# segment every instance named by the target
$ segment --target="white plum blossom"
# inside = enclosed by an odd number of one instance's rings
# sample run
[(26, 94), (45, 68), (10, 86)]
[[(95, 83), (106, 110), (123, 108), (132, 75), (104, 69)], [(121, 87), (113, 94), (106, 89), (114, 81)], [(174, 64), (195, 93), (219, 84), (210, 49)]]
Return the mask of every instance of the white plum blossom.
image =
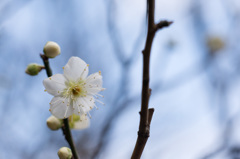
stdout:
[(49, 111), (55, 116), (60, 119), (67, 118), (71, 115), (75, 114), (80, 116), (89, 114), (89, 111), (95, 107), (96, 107), (95, 102), (96, 101), (103, 104), (102, 102), (94, 98), (98, 96), (104, 97), (97, 92), (103, 91), (102, 84), (102, 79), (101, 72), (94, 73), (88, 76), (88, 66), (83, 60), (78, 57), (71, 57), (68, 62), (63, 68), (64, 70), (63, 74), (56, 74), (44, 80), (43, 83), (46, 91), (50, 94), (54, 96), (50, 103), (50, 107)]
[(77, 129), (82, 130), (88, 128), (90, 125), (90, 119), (86, 116), (85, 115), (85, 119), (77, 121), (78, 122), (75, 122), (72, 129)]
[(89, 120), (88, 116), (80, 116), (73, 114), (73, 115), (69, 117), (69, 125), (71, 129), (82, 130), (88, 128), (90, 125), (90, 118)]

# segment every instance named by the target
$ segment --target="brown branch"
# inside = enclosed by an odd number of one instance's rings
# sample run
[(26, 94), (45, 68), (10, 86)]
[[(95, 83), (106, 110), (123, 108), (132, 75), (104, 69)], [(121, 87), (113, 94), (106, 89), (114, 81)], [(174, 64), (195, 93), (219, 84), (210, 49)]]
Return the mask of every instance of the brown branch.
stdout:
[(143, 55), (143, 71), (142, 92), (141, 106), (140, 117), (140, 122), (137, 141), (132, 155), (131, 159), (140, 159), (141, 156), (149, 136), (150, 126), (150, 124), (154, 110), (153, 108), (149, 109), (148, 106), (150, 93), (149, 82), (150, 78), (149, 77), (149, 73), (150, 55), (152, 44), (156, 31), (172, 24), (172, 22), (164, 21), (162, 21), (155, 25), (154, 18), (155, 0), (147, 0), (148, 12), (148, 30), (146, 42), (144, 50), (142, 51)]

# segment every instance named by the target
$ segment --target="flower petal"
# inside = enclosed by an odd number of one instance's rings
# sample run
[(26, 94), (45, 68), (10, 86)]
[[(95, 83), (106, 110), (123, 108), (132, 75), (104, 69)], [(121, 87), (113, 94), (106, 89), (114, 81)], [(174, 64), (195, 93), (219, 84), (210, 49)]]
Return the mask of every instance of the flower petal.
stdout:
[(71, 115), (73, 114), (73, 107), (71, 103), (69, 98), (58, 97), (54, 97), (51, 101), (50, 103), (50, 107), (52, 115), (54, 115), (56, 117), (60, 119), (67, 118)]
[(85, 81), (86, 85), (85, 86), (86, 89), (89, 94), (97, 94), (98, 92), (103, 90), (102, 85), (102, 76), (98, 73), (93, 73), (95, 74), (91, 74), (90, 77), (89, 75)]
[(76, 102), (74, 102), (74, 114), (79, 115), (86, 115), (89, 111), (95, 107), (95, 99), (91, 96), (87, 95), (86, 97), (82, 97), (78, 98)]
[(90, 125), (90, 120), (87, 116), (83, 115), (81, 115), (80, 118), (80, 120), (75, 122), (74, 123), (73, 129), (80, 129), (80, 130), (88, 128)]
[(64, 75), (67, 79), (72, 81), (76, 81), (81, 78), (84, 79), (87, 77), (88, 73), (88, 67), (85, 61), (84, 61), (78, 57), (71, 57), (68, 62), (64, 67)]
[(48, 78), (44, 79), (43, 84), (47, 92), (52, 95), (55, 96), (61, 95), (61, 91), (66, 88), (65, 82), (68, 80), (61, 74), (56, 74)]

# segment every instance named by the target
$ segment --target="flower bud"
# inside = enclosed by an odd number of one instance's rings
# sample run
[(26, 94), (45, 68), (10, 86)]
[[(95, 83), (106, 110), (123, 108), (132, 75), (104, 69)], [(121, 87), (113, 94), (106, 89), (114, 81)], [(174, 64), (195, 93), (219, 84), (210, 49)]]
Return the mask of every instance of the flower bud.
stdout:
[(213, 36), (212, 37), (208, 37), (207, 42), (207, 44), (212, 54), (213, 53), (214, 53), (224, 48), (225, 43), (221, 37)]
[(70, 149), (67, 147), (63, 147), (59, 149), (58, 153), (59, 159), (71, 159), (72, 157), (72, 153), (71, 149)]
[(36, 64), (37, 63), (32, 63), (28, 65), (25, 71), (25, 73), (30, 74), (28, 75), (34, 76), (38, 74), (44, 67), (44, 66)]
[(48, 41), (45, 45), (43, 51), (45, 55), (49, 58), (53, 58), (60, 54), (60, 47), (57, 43), (52, 41)]
[(57, 118), (54, 116), (50, 116), (47, 120), (47, 126), (52, 130), (57, 130), (62, 127), (62, 120)]

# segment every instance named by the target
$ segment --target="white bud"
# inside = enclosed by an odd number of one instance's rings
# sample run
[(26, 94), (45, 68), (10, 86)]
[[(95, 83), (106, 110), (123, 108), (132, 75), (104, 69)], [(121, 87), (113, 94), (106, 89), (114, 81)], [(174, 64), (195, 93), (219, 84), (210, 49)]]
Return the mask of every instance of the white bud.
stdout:
[(52, 130), (57, 130), (62, 127), (62, 120), (57, 118), (54, 116), (50, 116), (47, 120), (47, 126)]
[(34, 76), (38, 74), (44, 67), (44, 66), (36, 64), (37, 63), (32, 63), (28, 65), (25, 71), (25, 73), (30, 74), (28, 75)]
[(57, 43), (52, 41), (48, 41), (45, 45), (43, 51), (45, 55), (49, 58), (53, 58), (60, 54), (61, 50), (60, 52), (60, 47)]
[(67, 147), (63, 147), (59, 149), (58, 153), (59, 159), (71, 159), (72, 157), (72, 153), (71, 149), (70, 149)]

